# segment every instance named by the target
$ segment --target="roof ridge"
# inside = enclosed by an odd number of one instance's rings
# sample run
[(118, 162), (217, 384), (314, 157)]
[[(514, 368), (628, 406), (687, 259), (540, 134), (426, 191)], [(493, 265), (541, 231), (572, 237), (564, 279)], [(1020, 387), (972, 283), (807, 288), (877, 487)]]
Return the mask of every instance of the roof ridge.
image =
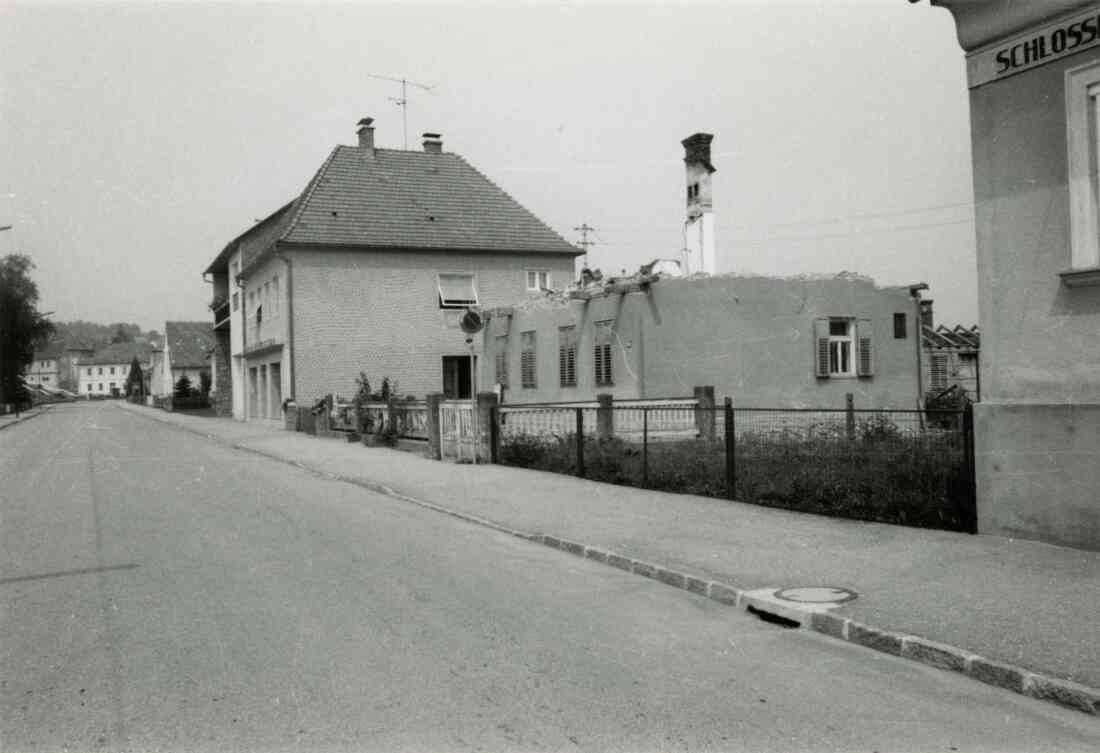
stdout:
[(293, 217), (285, 230), (276, 238), (276, 242), (287, 240), (300, 221), (305, 209), (331, 164), (341, 145), (335, 146), (297, 199), (298, 203)]
[[(511, 194), (467, 160), (462, 155), (455, 153), (450, 153), (458, 160), (467, 166), (483, 179), (496, 189), (539, 224), (555, 235), (560, 240), (571, 247), (576, 248), (573, 244), (569, 243), (564, 237), (535, 214), (522, 203), (515, 199)], [(576, 249), (579, 255), (581, 249)]]

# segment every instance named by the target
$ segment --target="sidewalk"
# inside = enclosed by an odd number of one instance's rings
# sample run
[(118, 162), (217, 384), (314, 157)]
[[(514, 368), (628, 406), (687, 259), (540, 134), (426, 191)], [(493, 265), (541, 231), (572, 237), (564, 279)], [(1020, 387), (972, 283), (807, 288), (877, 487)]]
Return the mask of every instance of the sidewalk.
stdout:
[(14, 413), (0, 415), (0, 430), (29, 419), (49, 410), (50, 406), (47, 405), (43, 406), (37, 406), (21, 412), (18, 415)]
[[(984, 681), (1100, 713), (1100, 554), (1034, 542), (835, 519), (701, 497), (663, 493), (586, 481), (575, 477), (497, 466), (452, 465), (389, 449), (374, 448), (222, 419), (200, 418), (119, 403), (127, 411), (209, 436), (223, 443), (301, 465), (306, 468), (494, 524), (506, 530), (567, 540), (561, 548), (585, 555), (572, 542), (677, 571), (691, 579), (659, 572), (655, 578), (697, 591), (703, 581), (716, 581), (744, 591), (809, 586), (834, 586), (853, 590), (859, 597), (831, 611), (839, 618), (813, 618), (813, 626), (823, 632), (939, 666), (949, 665)], [(901, 641), (902, 636), (916, 636), (927, 641)], [(1029, 673), (1072, 682), (1052, 682)], [(720, 586), (710, 596), (722, 600)]]

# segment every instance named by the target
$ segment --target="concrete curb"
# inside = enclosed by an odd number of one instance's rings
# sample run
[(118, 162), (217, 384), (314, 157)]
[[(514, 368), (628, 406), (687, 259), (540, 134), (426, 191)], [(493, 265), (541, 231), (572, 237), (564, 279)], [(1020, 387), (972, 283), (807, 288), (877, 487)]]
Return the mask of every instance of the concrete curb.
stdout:
[(792, 607), (777, 614), (773, 602), (760, 600), (735, 586), (662, 566), (596, 547), (546, 534), (527, 532), (413, 497), (384, 485), (341, 474), (332, 474), (276, 454), (252, 448), (151, 415), (151, 419), (212, 439), (226, 446), (297, 467), (319, 477), (346, 483), (465, 521), (661, 582), (755, 614), (774, 615), (803, 629), (813, 630), (830, 637), (944, 670), (959, 672), (977, 681), (1089, 714), (1100, 716), (1100, 690), (986, 658), (958, 648), (911, 635), (884, 630), (829, 612), (808, 612)]

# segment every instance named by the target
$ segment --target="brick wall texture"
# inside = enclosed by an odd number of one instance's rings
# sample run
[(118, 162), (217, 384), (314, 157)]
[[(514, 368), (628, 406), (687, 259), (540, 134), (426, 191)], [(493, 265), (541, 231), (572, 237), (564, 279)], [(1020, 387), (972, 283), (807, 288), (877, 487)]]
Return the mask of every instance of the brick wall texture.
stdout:
[[(299, 403), (333, 393), (351, 397), (359, 371), (365, 372), (376, 390), (385, 376), (398, 382), (400, 393), (420, 396), (443, 390), (442, 355), (469, 355), (466, 336), (456, 324), (462, 309), (440, 309), (437, 288), (438, 273), (475, 273), (480, 305), (484, 307), (509, 305), (525, 299), (527, 269), (551, 270), (551, 285), (562, 288), (574, 278), (573, 258), (561, 255), (310, 249), (293, 249), (294, 386)], [(475, 345), (480, 351), (481, 337), (475, 337)]]

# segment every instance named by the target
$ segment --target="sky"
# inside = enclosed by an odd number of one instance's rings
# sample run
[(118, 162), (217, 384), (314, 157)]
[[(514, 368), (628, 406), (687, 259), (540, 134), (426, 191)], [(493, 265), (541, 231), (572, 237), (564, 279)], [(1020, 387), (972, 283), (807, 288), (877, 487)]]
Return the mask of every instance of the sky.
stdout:
[(445, 150), (459, 153), (568, 240), (576, 243), (582, 222), (596, 228), (588, 263), (611, 273), (681, 254), (684, 212), (683, 139), (694, 132), (711, 132), (718, 272), (771, 275), (861, 273), (886, 286), (928, 282), (938, 323), (977, 323), (976, 269), (968, 105), (964, 61), (948, 11), (902, 0), (727, 0), (723, 2), (425, 3), (5, 3), (0, 6), (0, 222), (0, 254), (27, 253), (35, 263), (42, 309), (58, 320), (126, 321), (162, 331), (165, 320), (208, 320), (211, 289), (201, 272), (232, 238), (300, 193), (335, 144), (356, 144), (355, 122), (374, 116), (378, 147), (404, 148), (399, 84), (378, 77), (405, 78), (432, 88), (408, 87), (408, 148), (420, 149), (421, 132), (441, 132)]

